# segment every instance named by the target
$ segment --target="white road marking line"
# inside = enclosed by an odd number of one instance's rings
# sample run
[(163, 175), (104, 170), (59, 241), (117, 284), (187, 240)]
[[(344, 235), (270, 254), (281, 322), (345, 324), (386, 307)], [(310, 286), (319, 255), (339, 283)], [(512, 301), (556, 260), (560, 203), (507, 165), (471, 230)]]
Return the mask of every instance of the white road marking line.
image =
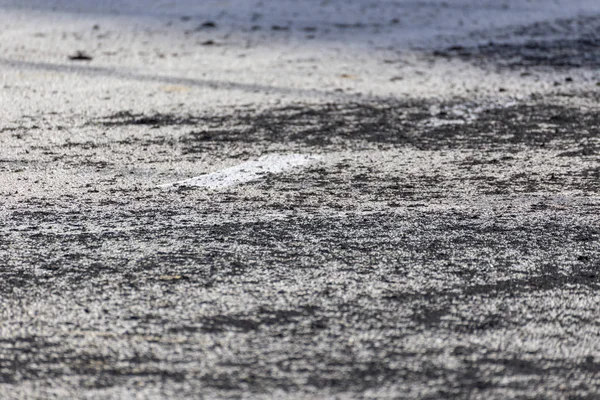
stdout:
[(159, 185), (159, 187), (184, 186), (201, 187), (212, 189), (217, 189), (237, 185), (243, 183), (257, 180), (261, 178), (266, 174), (280, 173), (298, 166), (305, 165), (319, 158), (318, 156), (297, 154), (273, 154), (261, 157), (256, 160), (247, 161), (238, 165), (231, 167), (212, 173), (206, 174), (176, 182)]

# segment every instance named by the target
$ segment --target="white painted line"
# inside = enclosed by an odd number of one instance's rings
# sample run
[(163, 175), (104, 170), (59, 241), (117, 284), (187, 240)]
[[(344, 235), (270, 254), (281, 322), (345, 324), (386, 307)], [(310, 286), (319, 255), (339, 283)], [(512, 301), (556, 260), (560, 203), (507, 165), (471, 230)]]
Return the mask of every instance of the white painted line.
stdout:
[(212, 189), (217, 189), (237, 185), (243, 183), (257, 180), (261, 178), (266, 174), (280, 173), (298, 166), (305, 165), (319, 158), (318, 156), (295, 154), (273, 154), (260, 157), (259, 159), (250, 161), (212, 173), (207, 174), (176, 182), (159, 185), (159, 187), (184, 186), (201, 187)]

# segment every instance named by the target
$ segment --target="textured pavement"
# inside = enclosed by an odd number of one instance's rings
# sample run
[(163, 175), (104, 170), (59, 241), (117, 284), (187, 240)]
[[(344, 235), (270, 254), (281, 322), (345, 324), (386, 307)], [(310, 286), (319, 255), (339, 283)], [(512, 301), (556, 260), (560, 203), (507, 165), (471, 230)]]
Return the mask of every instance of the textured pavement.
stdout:
[[(336, 398), (340, 399), (537, 398), (596, 399), (600, 390), (600, 72), (600, 7), (592, 2), (445, 2), (339, 1), (275, 2), (154, 2), (151, 7), (124, 0), (109, 3), (0, 0), (0, 399)], [(312, 162), (237, 185), (217, 188), (160, 185), (225, 170), (245, 162), (288, 154), (306, 155)]]

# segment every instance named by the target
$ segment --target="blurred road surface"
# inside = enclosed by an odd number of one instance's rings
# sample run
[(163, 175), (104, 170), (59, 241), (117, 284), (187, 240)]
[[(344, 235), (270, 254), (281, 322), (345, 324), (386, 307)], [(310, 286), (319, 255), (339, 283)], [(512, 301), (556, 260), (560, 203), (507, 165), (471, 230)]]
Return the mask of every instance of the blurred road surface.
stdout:
[(600, 70), (600, 5), (597, 1), (487, 0), (376, 1), (372, 0), (86, 1), (0, 0), (0, 399), (335, 398), (339, 399), (530, 398), (597, 398), (600, 387)]

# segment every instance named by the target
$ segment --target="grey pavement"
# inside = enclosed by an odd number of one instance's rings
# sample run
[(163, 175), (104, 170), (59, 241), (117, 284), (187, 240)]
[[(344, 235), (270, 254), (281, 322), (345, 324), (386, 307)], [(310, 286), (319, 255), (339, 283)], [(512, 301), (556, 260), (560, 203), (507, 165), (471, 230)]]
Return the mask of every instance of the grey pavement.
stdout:
[(600, 5), (593, 1), (304, 1), (22, 1), (0, 0), (0, 399), (174, 399), (178, 398), (403, 399), (600, 399)]

